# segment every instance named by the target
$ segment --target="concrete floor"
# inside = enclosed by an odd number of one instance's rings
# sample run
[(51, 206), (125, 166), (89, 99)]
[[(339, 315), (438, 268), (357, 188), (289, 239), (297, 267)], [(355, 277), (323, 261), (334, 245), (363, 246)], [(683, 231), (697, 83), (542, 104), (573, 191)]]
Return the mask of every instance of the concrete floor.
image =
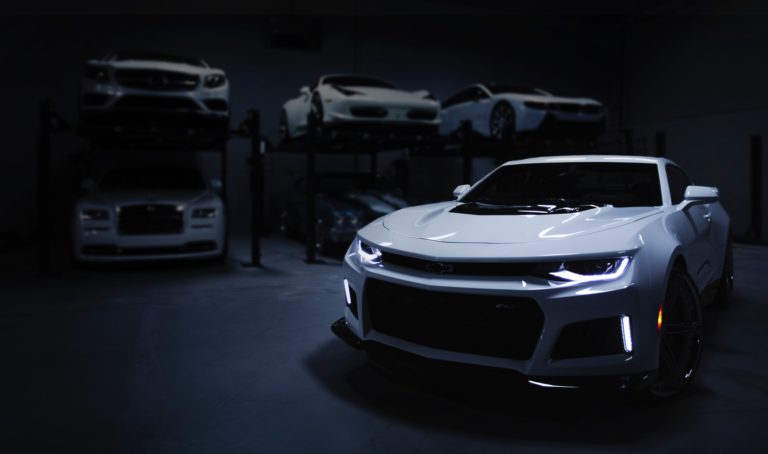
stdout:
[(167, 267), (72, 270), (50, 278), (38, 278), (20, 257), (2, 257), (0, 284), (0, 452), (137, 452), (148, 453), (203, 452), (381, 452), (435, 452), (586, 451), (649, 450), (762, 451), (768, 440), (768, 302), (768, 248), (738, 246), (735, 253), (737, 281), (732, 309), (706, 312), (706, 351), (697, 385), (684, 399), (668, 404), (652, 404), (605, 395), (517, 390), (500, 384), (410, 381), (389, 377), (366, 365), (364, 355), (347, 347), (331, 333), (328, 326), (342, 314), (339, 262), (330, 259), (323, 265), (304, 265), (302, 245), (275, 238), (264, 241), (266, 269), (242, 268), (238, 262), (248, 254), (247, 243), (234, 241), (230, 262)]

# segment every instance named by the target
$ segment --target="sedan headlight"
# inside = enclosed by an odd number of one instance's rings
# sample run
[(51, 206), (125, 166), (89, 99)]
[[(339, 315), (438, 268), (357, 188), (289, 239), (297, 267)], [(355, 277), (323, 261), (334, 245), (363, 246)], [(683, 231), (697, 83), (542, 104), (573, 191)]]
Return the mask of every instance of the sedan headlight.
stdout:
[(197, 208), (192, 210), (192, 218), (203, 219), (208, 219), (215, 218), (217, 214), (216, 208)]
[(109, 211), (105, 209), (83, 209), (80, 213), (80, 219), (84, 221), (104, 221), (110, 219)]
[(628, 268), (630, 261), (630, 257), (620, 257), (605, 259), (570, 261), (564, 261), (559, 263), (553, 264), (546, 273), (550, 279), (568, 282), (583, 282), (604, 281), (616, 279), (622, 276)]
[(366, 265), (377, 265), (381, 264), (382, 258), (382, 253), (380, 249), (365, 242), (359, 239), (355, 239), (356, 244), (355, 246), (356, 252), (360, 260), (361, 264)]
[(204, 82), (205, 87), (210, 88), (216, 88), (222, 86), (226, 83), (226, 76), (223, 74), (210, 74), (205, 77)]

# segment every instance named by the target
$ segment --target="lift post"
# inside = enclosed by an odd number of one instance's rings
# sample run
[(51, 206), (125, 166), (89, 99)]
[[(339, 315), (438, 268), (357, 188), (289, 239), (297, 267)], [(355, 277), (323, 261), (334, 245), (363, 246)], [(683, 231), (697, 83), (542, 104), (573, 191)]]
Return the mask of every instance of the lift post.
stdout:
[(461, 123), (462, 137), (462, 154), (463, 160), (462, 175), (463, 177), (462, 184), (471, 184), (472, 174), (473, 169), (472, 168), (473, 164), (472, 157), (472, 123), (469, 121), (464, 121)]
[(53, 107), (50, 99), (40, 101), (39, 110), (38, 150), (37, 157), (37, 232), (40, 243), (38, 261), (40, 275), (50, 275), (52, 270), (53, 224), (50, 163), (51, 165), (51, 142)]
[(249, 160), (250, 168), (251, 210), (251, 261), (242, 265), (249, 267), (261, 267), (261, 236), (263, 231), (264, 217), (264, 200), (265, 196), (264, 185), (264, 149), (261, 137), (260, 112), (255, 109), (249, 109), (247, 113), (246, 124), (247, 132), (250, 138), (251, 151)]

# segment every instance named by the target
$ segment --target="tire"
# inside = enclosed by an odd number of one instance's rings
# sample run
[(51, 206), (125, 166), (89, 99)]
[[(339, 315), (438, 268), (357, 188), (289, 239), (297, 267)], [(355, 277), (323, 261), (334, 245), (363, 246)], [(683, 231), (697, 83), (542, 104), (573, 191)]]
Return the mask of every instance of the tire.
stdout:
[(655, 383), (649, 387), (648, 392), (653, 399), (666, 400), (677, 397), (687, 390), (695, 378), (700, 362), (703, 345), (703, 318), (700, 297), (691, 279), (682, 268), (674, 268), (671, 273), (665, 298), (662, 307), (663, 322), (660, 333), (659, 350), (659, 366)]
[(508, 102), (499, 102), (492, 109), (489, 122), (489, 130), (492, 139), (499, 141), (514, 142), (516, 138), (516, 114), (514, 109)]
[(729, 236), (726, 248), (723, 267), (723, 272), (720, 278), (717, 293), (715, 297), (715, 306), (719, 308), (726, 308), (730, 306), (732, 301), (730, 295), (734, 285), (734, 276), (733, 259), (732, 242)]
[(279, 122), (279, 137), (281, 143), (289, 143), (291, 140), (290, 128), (288, 122), (286, 110), (282, 110)]

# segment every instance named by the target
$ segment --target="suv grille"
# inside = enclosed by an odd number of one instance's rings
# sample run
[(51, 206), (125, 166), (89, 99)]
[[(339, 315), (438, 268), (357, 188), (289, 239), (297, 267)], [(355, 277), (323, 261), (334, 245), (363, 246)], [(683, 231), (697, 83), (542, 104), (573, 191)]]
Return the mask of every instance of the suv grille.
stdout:
[(197, 75), (178, 72), (156, 70), (134, 69), (123, 69), (115, 71), (115, 78), (117, 83), (125, 87), (148, 90), (167, 91), (189, 91), (193, 90), (198, 86), (199, 78)]
[(429, 291), (368, 278), (364, 293), (364, 301), (372, 328), (377, 332), (418, 344), (449, 351), (522, 360), (530, 358), (537, 344), (544, 322), (544, 314), (534, 300), (527, 298)]
[(164, 234), (174, 234), (181, 233), (183, 229), (183, 212), (177, 210), (176, 206), (172, 205), (156, 204), (149, 204), (145, 205), (134, 205), (121, 207), (118, 217), (118, 232), (122, 235), (141, 235)]

